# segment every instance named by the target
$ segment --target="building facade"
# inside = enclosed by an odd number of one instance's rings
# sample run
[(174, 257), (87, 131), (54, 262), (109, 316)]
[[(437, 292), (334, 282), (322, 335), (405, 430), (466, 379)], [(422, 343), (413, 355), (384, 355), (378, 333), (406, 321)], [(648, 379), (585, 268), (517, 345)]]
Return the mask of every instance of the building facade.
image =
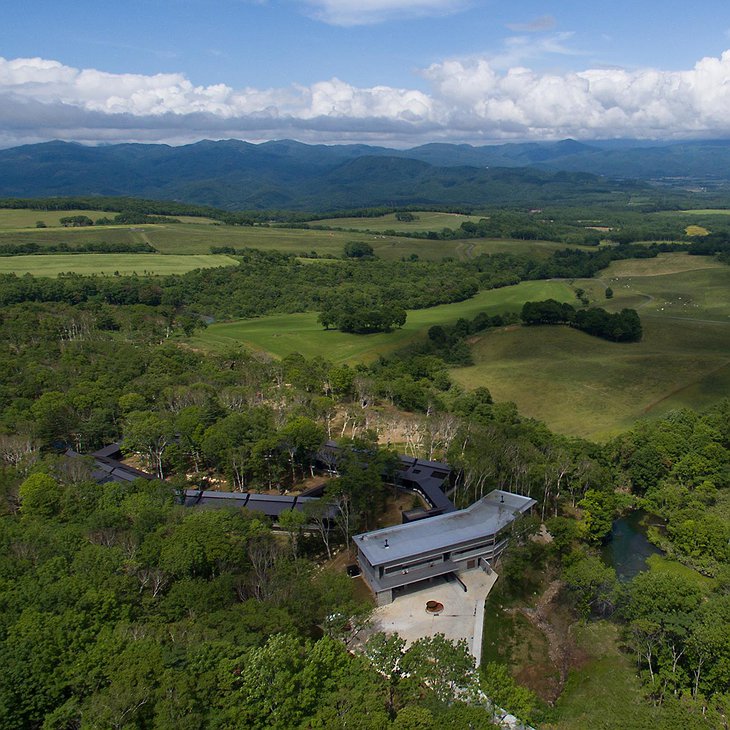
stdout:
[(498, 558), (507, 546), (511, 525), (519, 517), (529, 512), (537, 502), (533, 499), (501, 490), (495, 490), (467, 508), (358, 535), (353, 538), (362, 575), (375, 595), (379, 605), (390, 603), (400, 590), (407, 586), (441, 576), (479, 568), (490, 569), (490, 564)]

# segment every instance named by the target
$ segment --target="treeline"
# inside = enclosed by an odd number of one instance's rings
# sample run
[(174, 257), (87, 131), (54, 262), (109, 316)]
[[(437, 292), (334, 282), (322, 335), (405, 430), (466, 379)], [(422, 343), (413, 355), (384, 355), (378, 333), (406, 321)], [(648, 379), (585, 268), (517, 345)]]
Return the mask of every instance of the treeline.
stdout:
[(721, 232), (695, 238), (687, 251), (692, 255), (716, 255), (718, 259), (724, 263), (730, 264), (730, 232)]
[(593, 307), (577, 310), (572, 304), (559, 302), (553, 299), (536, 302), (525, 302), (521, 312), (522, 322), (526, 325), (551, 325), (562, 324), (570, 326), (600, 338), (618, 342), (636, 342), (642, 339), (642, 328), (638, 313), (632, 309), (623, 309), (618, 313), (609, 313), (604, 308)]
[(35, 243), (11, 244), (0, 244), (0, 256), (63, 253), (153, 253), (157, 251), (150, 245), (143, 242), (138, 243), (116, 242), (89, 242), (72, 245), (63, 242), (40, 245)]
[(509, 254), (480, 255), (467, 261), (446, 260), (441, 262), (372, 260), (368, 261), (340, 260), (321, 267), (297, 262), (295, 255), (253, 250), (237, 251), (241, 261), (240, 266), (195, 271), (179, 276), (140, 277), (66, 276), (55, 279), (0, 275), (0, 306), (28, 301), (69, 302), (95, 301), (118, 305), (136, 304), (178, 306), (184, 304), (190, 311), (219, 318), (251, 317), (276, 312), (320, 311), (327, 296), (340, 297), (354, 287), (363, 296), (403, 309), (418, 309), (467, 299), (478, 291), (516, 284), (520, 281), (553, 278), (589, 278), (616, 259), (655, 257), (664, 247), (658, 246), (620, 246), (589, 251), (570, 249), (554, 252), (547, 260)]

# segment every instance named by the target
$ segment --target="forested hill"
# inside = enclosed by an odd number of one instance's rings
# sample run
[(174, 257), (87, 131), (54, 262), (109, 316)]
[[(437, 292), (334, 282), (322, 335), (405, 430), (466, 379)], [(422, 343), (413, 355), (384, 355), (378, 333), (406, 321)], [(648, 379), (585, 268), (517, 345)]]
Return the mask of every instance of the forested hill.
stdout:
[(72, 195), (133, 196), (204, 204), (226, 209), (283, 209), (318, 211), (387, 205), (489, 206), (514, 205), (533, 207), (549, 204), (625, 199), (632, 191), (646, 191), (645, 183), (616, 183), (586, 172), (557, 172), (516, 165), (577, 150), (581, 145), (566, 143), (559, 147), (525, 146), (519, 163), (502, 155), (503, 167), (485, 167), (486, 148), (444, 145), (431, 145), (406, 152), (359, 145), (325, 147), (286, 141), (256, 145), (230, 140), (217, 142), (206, 141), (179, 147), (131, 144), (91, 147), (61, 142), (51, 142), (0, 151), (0, 196), (30, 197)]

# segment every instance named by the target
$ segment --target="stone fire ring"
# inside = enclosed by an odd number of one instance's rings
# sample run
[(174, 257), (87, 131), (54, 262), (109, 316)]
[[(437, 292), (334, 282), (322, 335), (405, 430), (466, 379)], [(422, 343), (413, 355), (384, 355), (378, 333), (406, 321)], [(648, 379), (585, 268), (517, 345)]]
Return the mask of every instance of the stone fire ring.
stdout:
[(433, 614), (438, 614), (443, 611), (444, 607), (442, 603), (434, 600), (430, 600), (426, 602), (426, 612)]

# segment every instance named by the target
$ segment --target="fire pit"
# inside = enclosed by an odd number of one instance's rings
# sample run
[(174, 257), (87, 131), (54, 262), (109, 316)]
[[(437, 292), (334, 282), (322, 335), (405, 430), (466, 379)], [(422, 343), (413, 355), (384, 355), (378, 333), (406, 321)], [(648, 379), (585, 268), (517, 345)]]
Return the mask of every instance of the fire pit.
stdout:
[(433, 614), (438, 615), (444, 608), (443, 604), (437, 601), (433, 600), (429, 600), (426, 604), (426, 612)]

